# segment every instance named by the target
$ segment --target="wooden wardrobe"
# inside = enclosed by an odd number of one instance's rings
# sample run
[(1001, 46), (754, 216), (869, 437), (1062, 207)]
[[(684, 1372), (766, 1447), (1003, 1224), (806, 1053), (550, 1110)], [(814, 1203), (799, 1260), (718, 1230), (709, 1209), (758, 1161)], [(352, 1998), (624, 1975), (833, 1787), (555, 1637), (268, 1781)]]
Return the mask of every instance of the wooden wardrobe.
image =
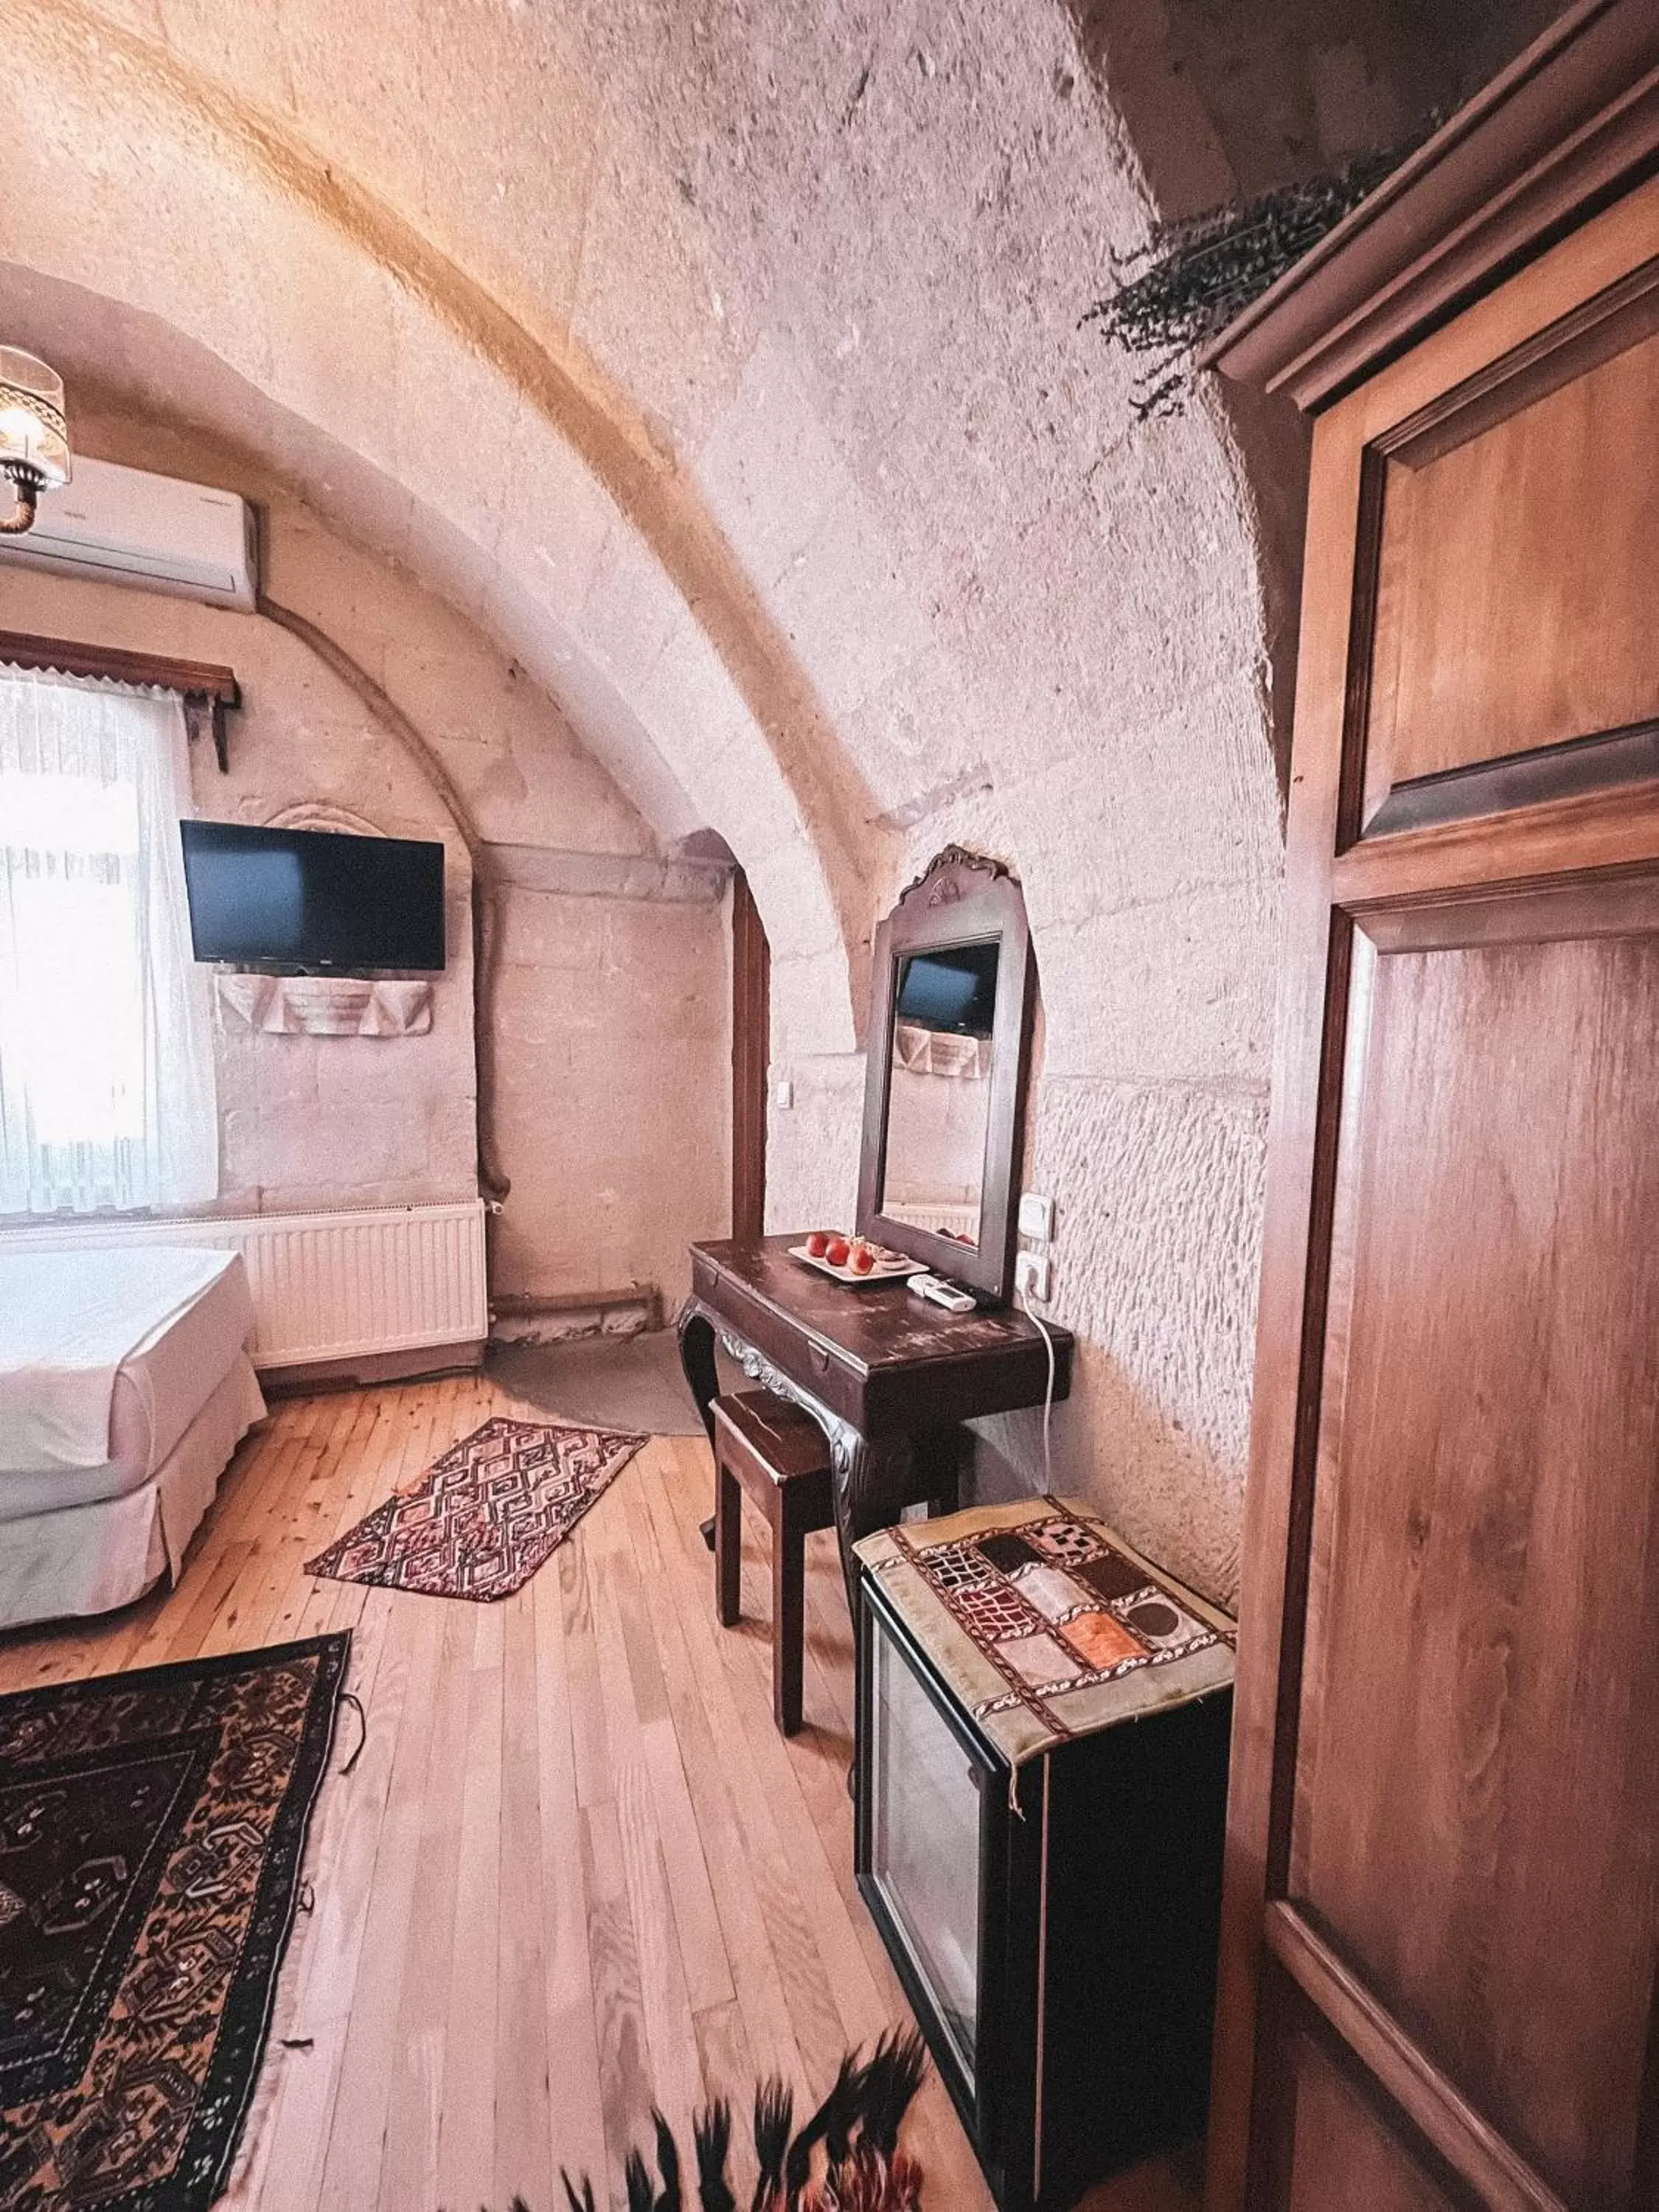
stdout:
[(1212, 349), (1223, 373), (1285, 393), (1315, 416), (1227, 1870), (1207, 2212), (1425, 2212), (1659, 2208), (1659, 2014), (1655, 2009), (1659, 1736), (1659, 0), (1579, 5)]

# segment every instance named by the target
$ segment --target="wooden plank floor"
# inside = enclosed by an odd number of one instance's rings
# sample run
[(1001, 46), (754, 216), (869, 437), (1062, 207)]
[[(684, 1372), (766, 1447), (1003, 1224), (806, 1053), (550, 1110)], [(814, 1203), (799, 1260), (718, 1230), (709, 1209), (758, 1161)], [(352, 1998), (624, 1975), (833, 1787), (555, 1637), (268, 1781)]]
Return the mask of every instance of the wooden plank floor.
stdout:
[[(523, 2196), (532, 2212), (562, 2209), (559, 2168), (586, 2169), (620, 2203), (620, 2162), (658, 2103), (690, 2143), (690, 2108), (717, 2092), (745, 2105), (756, 2072), (780, 2069), (810, 2100), (826, 2088), (843, 2050), (908, 2015), (853, 1880), (848, 1796), (852, 1651), (831, 1536), (810, 1540), (805, 1730), (787, 1744), (771, 1723), (764, 1532), (745, 1527), (743, 1625), (723, 1632), (714, 1623), (712, 1562), (696, 1532), (712, 1487), (703, 1443), (653, 1439), (551, 1562), (512, 1599), (487, 1607), (310, 1580), (301, 1563), (491, 1413), (530, 1413), (483, 1377), (283, 1401), (239, 1453), (175, 1589), (100, 1623), (0, 1639), (0, 1692), (349, 1627), (368, 1737), (355, 1771), (325, 1784), (312, 1833), (314, 1905), (291, 1943), (259, 2094), (228, 2203), (246, 2212), (465, 2212)], [(930, 2081), (912, 2124), (930, 2207), (988, 2212), (991, 2202), (943, 2089)], [(1090, 2199), (1101, 2212), (1190, 2212), (1190, 2191), (1160, 2164)]]

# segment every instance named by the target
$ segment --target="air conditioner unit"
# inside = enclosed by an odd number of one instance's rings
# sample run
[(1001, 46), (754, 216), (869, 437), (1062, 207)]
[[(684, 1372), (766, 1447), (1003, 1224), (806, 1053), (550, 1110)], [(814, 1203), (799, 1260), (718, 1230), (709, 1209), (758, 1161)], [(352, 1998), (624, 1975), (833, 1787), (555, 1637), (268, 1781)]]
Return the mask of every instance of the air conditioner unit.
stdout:
[(235, 494), (134, 469), (76, 457), (69, 485), (40, 494), (34, 527), (17, 538), (0, 538), (0, 558), (58, 573), (100, 578), (249, 611), (254, 610), (257, 579), (256, 510)]

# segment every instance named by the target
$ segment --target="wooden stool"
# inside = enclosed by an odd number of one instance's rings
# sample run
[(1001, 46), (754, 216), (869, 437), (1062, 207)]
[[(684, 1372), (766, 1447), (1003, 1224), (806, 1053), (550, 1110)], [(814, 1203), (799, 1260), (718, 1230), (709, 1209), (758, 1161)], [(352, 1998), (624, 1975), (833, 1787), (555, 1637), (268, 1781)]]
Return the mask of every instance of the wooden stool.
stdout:
[(712, 1405), (716, 1472), (715, 1529), (716, 1606), (721, 1626), (732, 1626), (740, 1617), (740, 1486), (767, 1518), (771, 1537), (773, 1605), (773, 1699), (775, 1723), (784, 1735), (793, 1735), (801, 1726), (804, 1632), (805, 1537), (835, 1524), (829, 1443), (817, 1424), (797, 1406), (766, 1390), (715, 1397)]
[[(763, 1389), (715, 1397), (711, 1402), (717, 1484), (714, 1528), (718, 1619), (726, 1627), (740, 1619), (740, 1486), (765, 1515), (771, 1534), (773, 1595), (773, 1670), (775, 1719), (781, 1733), (791, 1736), (801, 1725), (804, 1627), (805, 1537), (836, 1525), (829, 1443), (815, 1421), (793, 1402)], [(951, 1427), (917, 1437), (902, 1505), (926, 1504), (933, 1514), (957, 1510), (961, 1432)]]

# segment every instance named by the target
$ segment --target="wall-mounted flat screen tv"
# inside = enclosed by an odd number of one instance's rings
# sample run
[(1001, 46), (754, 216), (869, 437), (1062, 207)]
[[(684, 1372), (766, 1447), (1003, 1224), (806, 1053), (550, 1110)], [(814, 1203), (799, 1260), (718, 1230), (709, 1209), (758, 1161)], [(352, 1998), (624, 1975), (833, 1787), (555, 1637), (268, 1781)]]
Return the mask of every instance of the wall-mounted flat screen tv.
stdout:
[(194, 953), (198, 961), (349, 975), (383, 969), (437, 971), (445, 968), (444, 846), (433, 842), (185, 820), (180, 825)]

